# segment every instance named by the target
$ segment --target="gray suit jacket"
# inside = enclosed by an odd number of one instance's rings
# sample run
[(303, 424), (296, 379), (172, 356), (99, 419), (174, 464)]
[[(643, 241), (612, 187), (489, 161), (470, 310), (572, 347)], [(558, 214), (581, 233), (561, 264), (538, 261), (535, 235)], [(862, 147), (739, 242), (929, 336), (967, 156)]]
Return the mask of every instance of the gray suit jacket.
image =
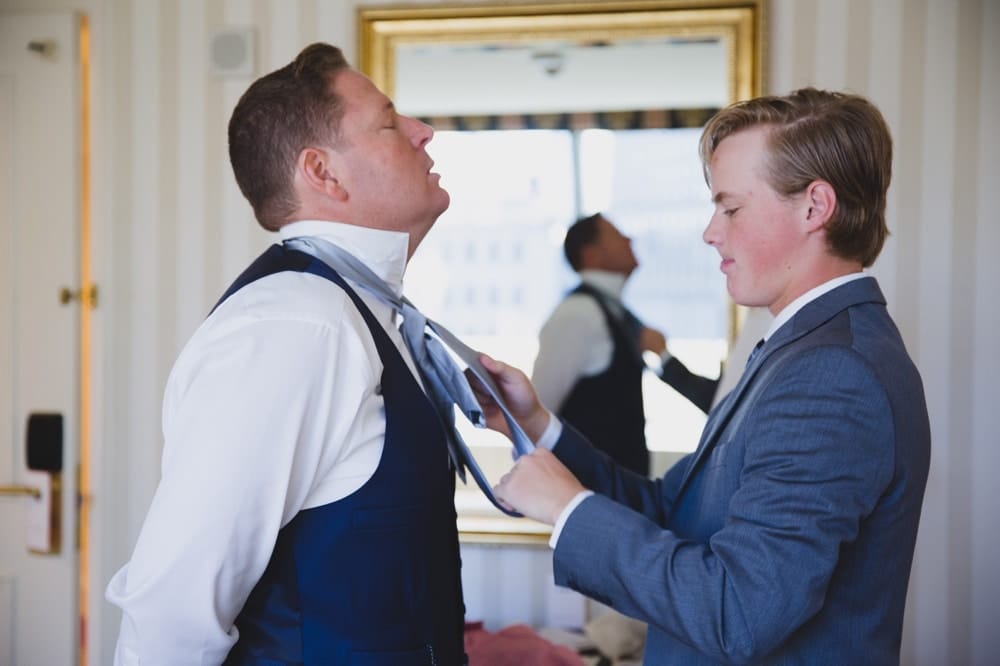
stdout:
[(921, 380), (888, 313), (875, 279), (866, 277), (838, 287), (805, 306), (772, 336), (731, 393), (711, 412), (697, 450), (677, 463), (662, 479), (651, 481), (617, 468), (568, 426), (553, 451), (596, 495), (585, 499), (567, 519), (553, 555), (556, 581), (650, 624), (644, 664), (766, 663), (771, 664), (898, 664), (904, 604), (930, 455), (930, 431)]

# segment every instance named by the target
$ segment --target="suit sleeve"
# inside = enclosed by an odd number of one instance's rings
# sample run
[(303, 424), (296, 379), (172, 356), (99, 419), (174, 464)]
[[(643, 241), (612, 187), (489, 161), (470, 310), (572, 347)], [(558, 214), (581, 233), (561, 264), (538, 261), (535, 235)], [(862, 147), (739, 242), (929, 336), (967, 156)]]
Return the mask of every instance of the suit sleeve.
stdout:
[(553, 448), (553, 452), (587, 489), (603, 495), (645, 516), (663, 527), (669, 527), (670, 512), (684, 472), (692, 455), (684, 456), (673, 465), (662, 479), (651, 480), (617, 464), (605, 453), (593, 447), (585, 437), (571, 426), (564, 422), (561, 436)]
[[(681, 539), (651, 513), (597, 494), (584, 500), (567, 519), (554, 553), (555, 582), (577, 590), (654, 626), (708, 655), (724, 660), (751, 661), (769, 653), (821, 608), (842, 545), (856, 539), (863, 519), (872, 511), (891, 477), (894, 433), (888, 399), (871, 368), (856, 353), (844, 348), (819, 348), (783, 359), (752, 398), (741, 426), (718, 441), (703, 465), (739, 465), (737, 490), (728, 498), (713, 498), (725, 507), (719, 527), (704, 540)], [(734, 460), (725, 450), (742, 452)]]
[(719, 380), (701, 376), (690, 371), (681, 361), (672, 356), (662, 366), (660, 377), (667, 384), (673, 388), (707, 414), (710, 410), (719, 384)]

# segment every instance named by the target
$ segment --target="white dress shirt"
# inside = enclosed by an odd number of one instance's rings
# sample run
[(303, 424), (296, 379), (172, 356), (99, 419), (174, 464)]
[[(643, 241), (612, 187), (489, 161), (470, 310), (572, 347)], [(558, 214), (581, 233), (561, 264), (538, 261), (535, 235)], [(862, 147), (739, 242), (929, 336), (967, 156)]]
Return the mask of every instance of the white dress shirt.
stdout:
[[(560, 302), (541, 329), (539, 336), (539, 351), (533, 367), (532, 382), (542, 403), (552, 411), (558, 411), (580, 378), (601, 374), (610, 366), (614, 350), (613, 338), (601, 309), (593, 297), (587, 294), (571, 294)], [(617, 273), (595, 270), (580, 271), (581, 281), (619, 302), (627, 277)]]
[(815, 287), (801, 295), (788, 304), (775, 316), (763, 338), (764, 341), (768, 340), (782, 325), (788, 321), (800, 310), (806, 305), (828, 292), (844, 284), (868, 276), (863, 272), (857, 272), (834, 278)]
[[(164, 396), (162, 477), (130, 561), (115, 574), (106, 591), (107, 600), (121, 608), (123, 615), (115, 664), (220, 664), (239, 636), (233, 622), (270, 559), (278, 531), (301, 510), (330, 503), (356, 491), (373, 475), (381, 456), (385, 431), (384, 404), (378, 385), (383, 367), (365, 321), (342, 288), (322, 277), (307, 273), (283, 272), (260, 279), (233, 294), (199, 327), (182, 351), (170, 374)], [(401, 293), (409, 235), (323, 221), (300, 221), (282, 228), (281, 237), (322, 236), (360, 258), (397, 293)], [(386, 331), (413, 372), (413, 363), (395, 326), (392, 309), (360, 289), (356, 291)]]

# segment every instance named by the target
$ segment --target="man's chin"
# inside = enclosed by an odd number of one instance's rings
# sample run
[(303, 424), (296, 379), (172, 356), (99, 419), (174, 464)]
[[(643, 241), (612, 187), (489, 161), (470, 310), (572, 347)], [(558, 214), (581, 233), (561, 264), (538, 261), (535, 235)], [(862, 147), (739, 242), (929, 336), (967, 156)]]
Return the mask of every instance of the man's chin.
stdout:
[(441, 198), (443, 201), (442, 207), (438, 214), (439, 215), (445, 212), (449, 208), (450, 204), (450, 195), (447, 190), (439, 187), (439, 191)]
[(442, 190), (443, 195), (442, 200), (436, 204), (432, 210), (431, 214), (433, 217), (432, 226), (442, 214), (446, 212), (450, 205), (450, 198), (448, 194)]

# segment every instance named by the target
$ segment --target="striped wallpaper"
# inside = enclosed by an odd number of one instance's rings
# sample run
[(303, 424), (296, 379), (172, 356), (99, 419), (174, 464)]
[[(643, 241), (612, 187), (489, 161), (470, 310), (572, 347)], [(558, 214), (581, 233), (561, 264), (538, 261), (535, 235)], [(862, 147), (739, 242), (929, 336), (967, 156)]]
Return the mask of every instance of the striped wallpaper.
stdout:
[(890, 239), (875, 269), (889, 300), (889, 306), (922, 373), (930, 411), (934, 449), (908, 604), (901, 660), (907, 664), (996, 664), (1000, 641), (994, 625), (1000, 614), (1000, 571), (995, 563), (1000, 555), (1000, 498), (993, 487), (991, 471), (1000, 463), (1000, 418), (994, 406), (999, 393), (993, 380), (1000, 368), (994, 349), (1000, 317), (1000, 300), (994, 287), (1000, 282), (1000, 268), (986, 254), (1000, 242), (997, 213), (988, 205), (1000, 182), (1000, 133), (996, 127), (1000, 97), (1000, 3), (990, 0), (771, 0), (769, 89), (778, 93), (803, 85), (849, 89), (869, 96), (882, 109), (894, 134), (896, 151), (894, 179), (889, 202)]
[[(771, 0), (768, 13), (766, 90), (779, 93), (804, 85), (848, 89), (870, 96), (883, 110), (896, 140), (895, 174), (889, 202), (890, 241), (874, 269), (925, 381), (935, 447), (910, 593), (902, 653), (905, 664), (990, 664), (1000, 655), (1000, 518), (1000, 499), (993, 483), (1000, 466), (1000, 410), (997, 406), (1000, 355), (994, 353), (1000, 327), (1000, 263), (992, 256), (1000, 246), (1000, 226), (995, 201), (1000, 182), (1000, 2), (993, 0)], [(94, 448), (95, 538), (101, 545), (92, 575), (99, 588), (131, 550), (158, 475), (160, 446), (160, 397), (172, 360), (230, 278), (270, 239), (257, 227), (233, 182), (226, 159), (225, 128), (229, 112), (248, 80), (213, 78), (205, 59), (208, 33), (215, 28), (251, 26), (256, 30), (259, 73), (286, 63), (302, 45), (317, 39), (337, 43), (355, 60), (355, 0), (0, 0), (0, 8), (82, 8), (90, 17), (94, 48), (94, 261), (103, 300), (96, 316)], [(98, 597), (90, 605), (99, 636), (90, 647), (90, 663), (108, 663), (118, 619)], [(103, 507), (101, 490), (129, 499), (116, 507)]]

